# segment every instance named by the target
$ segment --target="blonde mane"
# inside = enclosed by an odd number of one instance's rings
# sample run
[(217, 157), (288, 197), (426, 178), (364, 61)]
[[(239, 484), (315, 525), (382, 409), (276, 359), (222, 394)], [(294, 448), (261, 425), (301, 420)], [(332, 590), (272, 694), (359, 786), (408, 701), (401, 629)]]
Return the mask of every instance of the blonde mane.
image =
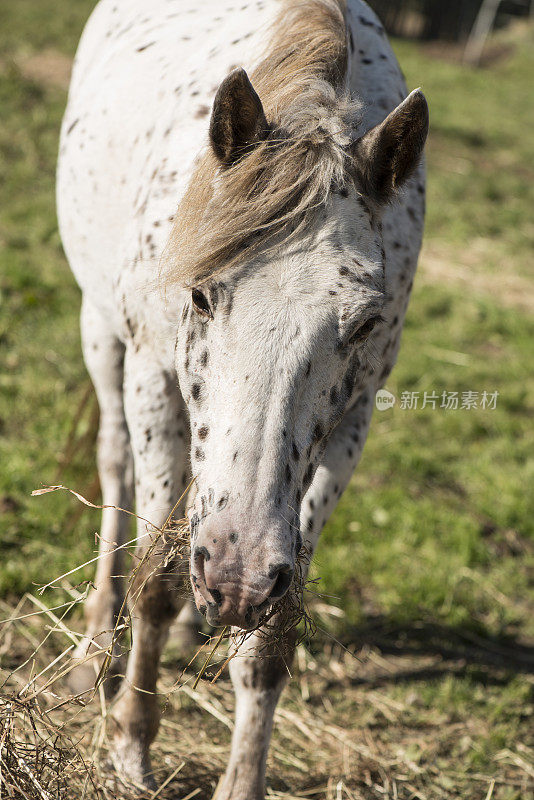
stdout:
[(325, 202), (333, 186), (344, 187), (347, 173), (346, 147), (360, 111), (360, 107), (347, 99), (345, 86), (348, 56), (347, 45), (346, 0), (287, 0), (273, 28), (267, 55), (251, 75), (251, 81), (263, 104), (270, 130), (266, 138), (229, 168), (222, 168), (210, 148), (202, 157), (175, 216), (175, 222), (163, 260), (164, 282), (189, 286), (200, 283), (270, 244), (281, 231), (293, 236), (308, 222), (313, 211)]

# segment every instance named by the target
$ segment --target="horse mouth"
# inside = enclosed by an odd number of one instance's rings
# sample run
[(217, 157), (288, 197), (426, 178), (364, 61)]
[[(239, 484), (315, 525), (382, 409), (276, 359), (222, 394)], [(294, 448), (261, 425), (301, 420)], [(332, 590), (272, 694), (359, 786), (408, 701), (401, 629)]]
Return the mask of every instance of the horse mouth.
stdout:
[(208, 623), (214, 627), (221, 627), (230, 626), (238, 628), (246, 632), (250, 632), (257, 629), (267, 620), (270, 611), (277, 601), (266, 600), (258, 606), (249, 606), (244, 615), (239, 614), (237, 608), (226, 612), (222, 618), (217, 603), (210, 603), (199, 607), (199, 611), (204, 615)]

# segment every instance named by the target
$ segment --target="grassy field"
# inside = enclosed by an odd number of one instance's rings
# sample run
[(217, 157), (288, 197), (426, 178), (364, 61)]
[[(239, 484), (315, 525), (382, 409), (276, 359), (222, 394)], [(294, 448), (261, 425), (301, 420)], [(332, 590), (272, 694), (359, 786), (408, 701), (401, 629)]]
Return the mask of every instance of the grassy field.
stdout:
[[(338, 716), (358, 738), (362, 729), (374, 731), (379, 752), (403, 753), (418, 779), (399, 784), (399, 797), (493, 798), (523, 800), (534, 797), (534, 531), (534, 387), (532, 357), (534, 297), (531, 270), (534, 235), (534, 108), (531, 76), (534, 71), (534, 28), (520, 27), (499, 37), (495, 60), (479, 71), (466, 70), (447, 50), (440, 57), (420, 44), (394, 43), (411, 88), (421, 84), (430, 102), (428, 222), (423, 256), (406, 325), (400, 359), (388, 387), (399, 399), (393, 409), (375, 413), (372, 431), (359, 469), (325, 532), (313, 566), (321, 590), (342, 612), (321, 622), (361, 656), (366, 668), (345, 668), (345, 678), (329, 689)], [(54, 209), (54, 175), (59, 124), (65, 102), (69, 63), (92, 0), (20, 0), (0, 6), (0, 577), (0, 593), (8, 602), (93, 555), (98, 515), (62, 493), (31, 499), (31, 489), (58, 481), (96, 498), (94, 459), (94, 406), (81, 356), (78, 326), (79, 293), (62, 255)], [(420, 409), (424, 392), (479, 392), (498, 392), (496, 409)], [(396, 797), (391, 786), (381, 794), (356, 777), (353, 788), (331, 797)], [(442, 787), (424, 794), (430, 752), (433, 768), (448, 776)], [(382, 701), (368, 709), (359, 681), (381, 691)], [(401, 408), (402, 392), (420, 392), (418, 409)], [(285, 778), (298, 797), (298, 772)], [(311, 645), (307, 658), (316, 658), (319, 644)], [(381, 667), (371, 671), (369, 653)], [(395, 727), (395, 737), (386, 736), (387, 725)], [(515, 763), (513, 780), (505, 767)]]

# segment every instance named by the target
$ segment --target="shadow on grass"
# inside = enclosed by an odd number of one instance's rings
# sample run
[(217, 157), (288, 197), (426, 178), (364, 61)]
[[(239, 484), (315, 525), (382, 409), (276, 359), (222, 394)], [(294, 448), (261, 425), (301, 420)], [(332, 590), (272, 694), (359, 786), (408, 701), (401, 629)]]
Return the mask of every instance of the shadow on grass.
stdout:
[[(470, 680), (486, 685), (493, 684), (505, 685), (519, 674), (534, 675), (534, 643), (527, 643), (512, 635), (506, 634), (495, 636), (484, 630), (476, 632), (465, 626), (452, 626), (432, 621), (401, 622), (379, 615), (367, 618), (362, 624), (345, 630), (339, 638), (340, 643), (351, 649), (372, 648), (378, 650), (383, 657), (392, 659), (388, 670), (373, 674), (364, 674), (351, 678), (351, 685), (377, 687), (395, 683), (430, 679), (450, 674), (460, 676), (469, 675)], [(394, 663), (394, 658), (407, 659), (408, 665)]]

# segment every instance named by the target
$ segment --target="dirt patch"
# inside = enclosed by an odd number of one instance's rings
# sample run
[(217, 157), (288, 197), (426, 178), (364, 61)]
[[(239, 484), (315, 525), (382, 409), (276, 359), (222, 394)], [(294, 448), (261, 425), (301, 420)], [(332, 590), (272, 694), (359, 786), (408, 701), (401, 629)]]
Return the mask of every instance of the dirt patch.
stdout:
[(45, 85), (68, 89), (70, 79), (72, 64), (72, 59), (56, 50), (49, 49), (29, 56), (16, 58), (15, 60), (17, 65), (25, 77)]
[(530, 313), (534, 310), (534, 285), (532, 281), (521, 275), (503, 268), (499, 275), (487, 271), (484, 263), (483, 254), (475, 249), (471, 251), (462, 251), (462, 261), (458, 260), (458, 252), (433, 244), (428, 244), (423, 247), (418, 275), (419, 282), (423, 284), (432, 284), (449, 285), (453, 283), (465, 287), (479, 295), (486, 296), (508, 308), (514, 308)]
[[(465, 51), (465, 43), (457, 43), (442, 41), (431, 41), (433, 42), (423, 44), (422, 48), (426, 56), (451, 63), (463, 63)], [(479, 66), (483, 68), (489, 68), (508, 59), (516, 50), (514, 43), (490, 40), (484, 49)]]

